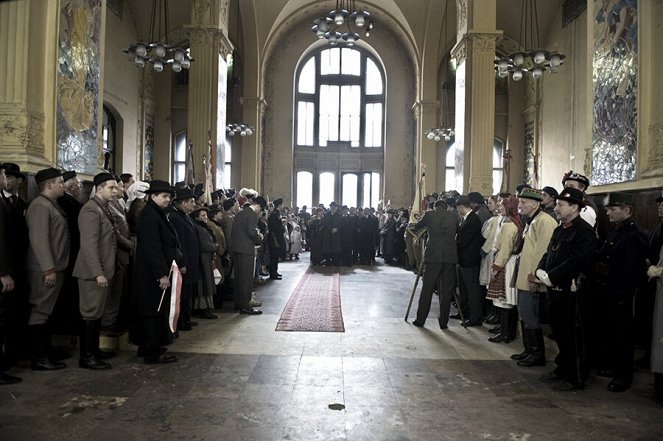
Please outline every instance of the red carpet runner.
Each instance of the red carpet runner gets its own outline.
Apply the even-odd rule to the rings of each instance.
[[[276,331],[343,332],[344,326],[341,307],[339,274],[336,268],[310,267],[302,277],[287,303],[277,324]]]

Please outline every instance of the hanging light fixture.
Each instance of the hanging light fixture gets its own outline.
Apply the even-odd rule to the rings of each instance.
[[[448,83],[442,82],[440,91],[441,113],[441,123],[439,128],[432,128],[426,132],[427,139],[437,142],[443,139],[447,142],[451,141],[455,134],[455,131],[453,125],[449,120],[450,115],[448,97]],[[447,10],[448,0],[445,0],[444,21],[445,21],[443,47],[445,51],[447,46],[446,37],[448,29],[448,17]]]
[[[226,131],[230,137],[238,134],[243,137],[246,136],[250,136],[253,134],[254,128],[251,127],[243,123],[228,123],[226,127]]]
[[[330,45],[345,45],[351,48],[361,37],[359,32],[363,32],[365,38],[368,38],[374,25],[369,12],[356,8],[356,0],[337,0],[335,9],[330,11],[328,15],[315,19],[311,31],[320,39],[327,39]]]
[[[129,60],[139,67],[143,68],[147,62],[152,63],[154,71],[161,73],[166,65],[171,65],[171,69],[175,72],[179,72],[183,69],[189,69],[190,64],[194,59],[190,57],[188,49],[177,46],[172,46],[169,44],[168,31],[168,0],[153,0],[149,32],[150,42],[144,42],[140,41],[133,43],[127,48],[122,51],[127,54]],[[164,36],[165,41],[160,41],[161,36]]]
[[[520,81],[528,71],[535,80],[541,78],[546,70],[556,74],[565,58],[565,54],[541,48],[539,40],[538,19],[536,0],[522,0],[521,7],[521,16],[519,44],[523,49],[495,60],[495,70],[499,78],[507,78],[510,72],[514,81]]]

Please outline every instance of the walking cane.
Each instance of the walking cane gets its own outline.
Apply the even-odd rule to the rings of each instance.
[[[417,274],[408,305],[404,320],[407,322],[413,301],[416,291],[417,286],[422,275],[423,265],[423,258],[426,245],[424,241],[421,248],[421,259],[418,266],[417,270]],[[426,231],[425,228],[418,236],[420,239]]]

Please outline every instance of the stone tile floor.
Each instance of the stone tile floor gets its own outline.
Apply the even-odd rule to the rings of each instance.
[[[21,366],[11,371],[25,379],[20,385],[0,387],[0,441],[25,440],[161,440],[391,440],[395,441],[416,440],[663,440],[663,406],[653,401],[653,378],[649,372],[638,370],[633,388],[620,395],[605,391],[608,379],[592,378],[584,392],[553,392],[536,379],[551,368],[519,368],[507,356],[520,350],[520,343],[494,344],[487,341],[487,328],[462,328],[454,320],[446,332],[438,329],[436,299],[425,329],[416,328],[403,320],[415,277],[411,272],[388,266],[341,268],[341,290],[346,333],[274,332],[279,315],[307,265],[306,257],[302,261],[281,263],[282,280],[258,287],[257,294],[264,302],[263,316],[240,316],[224,308],[218,320],[202,320],[194,331],[184,333],[169,349],[180,357],[179,363],[159,366],[145,365],[136,357],[133,345],[123,349],[110,371],[92,372],[78,368],[74,357],[66,370],[51,373],[33,372]],[[416,312],[416,300],[409,321]]]

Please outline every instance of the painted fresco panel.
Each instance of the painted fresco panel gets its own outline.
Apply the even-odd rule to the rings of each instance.
[[[596,185],[633,181],[636,176],[637,118],[637,61],[638,51],[637,28],[637,0],[601,0],[595,2],[593,74],[594,94],[593,121],[592,159],[591,182]]]
[[[56,127],[57,163],[60,168],[88,174],[95,174],[98,166],[98,123],[100,76],[100,40],[101,34],[102,4],[101,0],[61,0],[60,25],[58,48],[57,99],[57,122]]]

